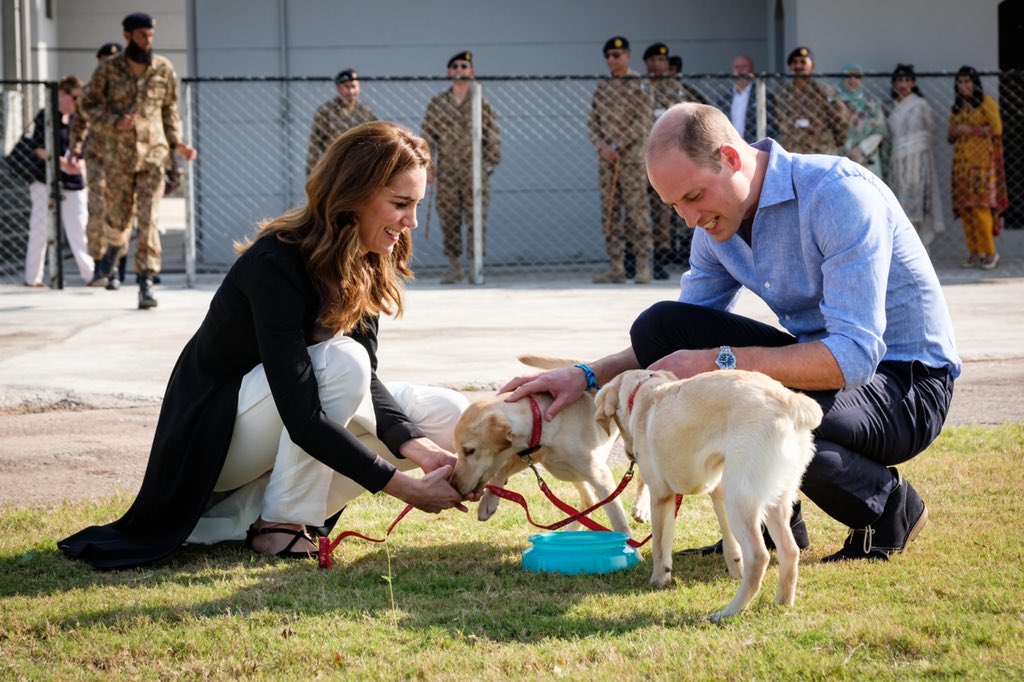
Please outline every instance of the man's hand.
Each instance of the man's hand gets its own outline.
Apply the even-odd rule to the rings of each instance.
[[[61,171],[69,175],[80,175],[83,171],[83,163],[78,159],[74,157],[68,158],[61,157],[60,160]]]
[[[704,349],[700,350],[678,350],[658,360],[648,367],[653,371],[671,371],[678,379],[685,379],[704,372],[712,371],[716,369],[715,359],[718,353],[718,349]]]
[[[175,146],[175,150],[187,161],[191,161],[195,159],[197,155],[197,150],[189,145],[184,143],[179,143]]]
[[[598,148],[598,152],[601,159],[607,163],[612,164],[619,160],[619,153],[606,144],[601,144]]]
[[[549,393],[555,399],[547,409],[544,416],[546,421],[550,421],[565,407],[579,399],[585,391],[587,386],[586,377],[581,369],[574,367],[546,371],[542,373],[514,378],[499,390],[499,393],[512,392],[505,402],[514,402],[524,397],[537,393]]]
[[[124,114],[119,117],[115,123],[115,130],[122,132],[126,132],[134,129],[135,125],[135,114]]]

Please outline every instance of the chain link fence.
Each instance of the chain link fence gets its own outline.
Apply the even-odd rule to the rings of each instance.
[[[449,268],[440,214],[462,220],[462,264],[479,267],[483,276],[529,277],[550,272],[578,275],[583,282],[609,268],[609,250],[604,233],[615,223],[628,251],[644,254],[646,236],[654,225],[650,247],[673,279],[684,270],[690,230],[674,215],[666,217],[655,195],[626,190],[645,179],[632,177],[624,160],[615,179],[621,206],[602,206],[601,183],[610,186],[609,178],[600,174],[591,118],[595,92],[608,78],[566,76],[552,77],[479,78],[480,90],[495,118],[494,130],[482,130],[479,176],[486,214],[481,263],[471,263],[472,170],[461,149],[442,162],[441,176],[420,208],[419,227],[414,233],[414,266],[421,281],[437,281]],[[189,272],[224,272],[234,260],[233,242],[251,234],[257,221],[273,217],[302,202],[312,123],[317,108],[338,97],[331,78],[223,78],[185,80],[179,105],[187,137],[199,151],[199,157],[187,167],[187,226],[183,259]],[[955,78],[952,73],[918,73],[917,84],[934,122],[925,144],[933,157],[941,228],[929,245],[931,257],[945,279],[981,274],[959,269],[969,254],[960,222],[953,217],[951,195],[952,147],[946,139]],[[984,73],[984,90],[999,103],[1004,130],[1005,172],[1010,204],[1003,231],[995,243],[1003,259],[993,274],[1024,274],[1024,211],[1024,78],[1015,73]],[[451,87],[447,78],[362,78],[360,99],[378,119],[393,120],[420,133],[430,101]],[[797,152],[800,134],[827,128],[828,113],[794,114],[788,103],[789,76],[762,74],[752,85],[751,108],[761,107],[762,119],[753,116],[748,134],[766,133]],[[24,257],[29,193],[0,168],[0,278],[17,282]],[[890,75],[865,73],[860,85],[863,93],[876,102],[885,121],[879,144],[853,144],[879,158],[879,173],[891,185],[896,182],[890,171],[895,141],[888,122],[894,109]],[[734,81],[725,74],[686,76],[686,95],[728,109]],[[612,124],[650,128],[656,107],[652,99],[646,115],[605,108],[600,111]],[[471,107],[449,108],[450,129],[472,140]],[[467,179],[456,211],[445,193],[444,168]],[[25,129],[26,120],[10,120],[5,106],[5,150]],[[841,74],[822,74],[813,80],[830,86],[839,107]],[[660,87],[644,77],[630,81],[649,95]],[[46,85],[38,85],[39,92],[20,95],[44,102]],[[651,116],[637,123],[628,116]],[[845,154],[842,143],[833,150]]]

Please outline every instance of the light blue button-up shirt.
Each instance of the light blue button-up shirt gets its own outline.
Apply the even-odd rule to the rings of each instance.
[[[854,162],[835,156],[791,154],[767,138],[753,146],[771,154],[752,228],[751,246],[738,234],[720,244],[701,229],[694,230],[689,270],[681,279],[680,301],[725,310],[733,306],[743,286],[762,298],[778,318],[779,324],[801,342],[820,340],[835,357],[849,389],[870,381],[880,361],[919,361],[932,368],[948,368],[955,378],[962,368],[955,346],[952,323],[935,271],[918,236],[893,193],[877,176]]]

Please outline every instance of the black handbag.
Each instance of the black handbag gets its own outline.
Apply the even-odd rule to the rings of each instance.
[[[10,171],[14,176],[28,182],[46,182],[46,162],[35,155],[31,137],[26,135],[21,137],[4,160]]]

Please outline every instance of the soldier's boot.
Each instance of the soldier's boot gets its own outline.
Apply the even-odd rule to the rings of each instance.
[[[626,279],[633,279],[636,274],[636,257],[632,249],[633,248],[627,248],[625,252],[623,260],[624,273]]]
[[[440,284],[453,284],[462,281],[465,277],[460,258],[454,256],[449,258],[449,267],[447,271],[440,280]]]
[[[654,260],[653,278],[657,280],[665,280],[669,278],[669,274],[665,266],[672,262],[673,256],[671,249],[655,249]]]
[[[117,247],[112,246],[107,248],[101,259],[95,265],[94,274],[92,279],[87,285],[91,287],[102,287],[111,288],[109,285],[112,280],[117,280],[117,269],[118,251]]]
[[[127,254],[120,258],[118,266],[118,279],[122,284],[126,275],[127,261]]]
[[[634,284],[649,284],[652,280],[652,275],[650,259],[649,257],[647,258],[637,258],[636,274],[634,278]]]
[[[157,307],[158,302],[153,293],[153,273],[150,271],[144,271],[137,274],[137,282],[139,286],[138,301],[138,309],[148,309]]]
[[[611,266],[606,272],[597,275],[592,278],[592,283],[599,284],[615,284],[624,283],[626,279],[624,266],[622,260],[612,261]]]

